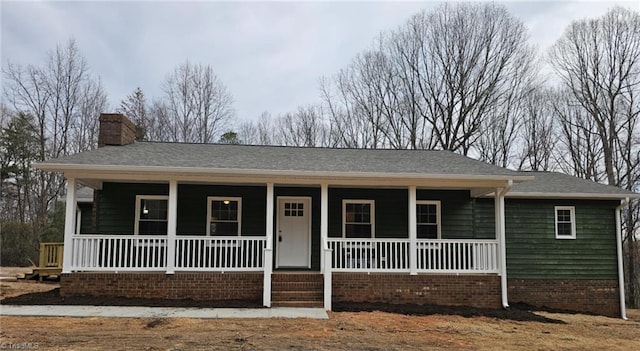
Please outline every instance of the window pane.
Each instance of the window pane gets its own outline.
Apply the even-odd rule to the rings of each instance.
[[[345,207],[346,207],[346,217],[345,219],[346,223],[371,223],[371,204],[361,204],[347,203]]]
[[[348,238],[371,238],[371,224],[346,224],[345,229],[345,236]]]
[[[433,204],[418,204],[417,207],[417,223],[424,223],[437,224],[437,205]]]
[[[238,222],[211,222],[210,227],[212,237],[213,236],[238,236]]]
[[[212,209],[211,218],[214,220],[228,220],[237,221],[238,211],[238,201],[228,200],[212,200]]]
[[[417,227],[417,238],[422,239],[437,239],[437,226],[435,225],[429,225],[419,224]]]
[[[167,200],[163,200],[159,199],[158,200],[146,199],[141,199],[140,204],[140,219],[167,220]]]
[[[560,222],[556,225],[558,225],[558,235],[561,236],[572,236],[571,230],[572,228],[571,223],[564,223]]]
[[[557,210],[557,217],[559,222],[570,222],[571,220],[571,214],[570,210]]]
[[[143,235],[167,235],[167,221],[149,221],[141,220],[139,223],[138,234]]]

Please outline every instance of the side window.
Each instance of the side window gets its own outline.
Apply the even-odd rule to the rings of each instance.
[[[134,235],[167,235],[167,216],[168,196],[158,195],[136,195],[136,220],[134,228]]]
[[[437,239],[441,238],[441,226],[440,221],[441,217],[440,212],[440,201],[417,201],[417,239]]]
[[[374,200],[343,200],[343,237],[348,238],[371,238],[375,237],[375,204]]]
[[[241,208],[242,202],[240,197],[208,197],[208,210],[207,231],[207,235],[212,236],[240,236],[241,232]]]
[[[575,213],[575,208],[572,206],[555,206],[555,231],[556,239],[576,239]]]

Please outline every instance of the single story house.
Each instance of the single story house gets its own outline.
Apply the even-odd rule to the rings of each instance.
[[[134,125],[122,114],[103,114],[100,118],[99,149],[37,163],[39,170],[63,172],[68,182],[61,293],[66,296],[83,295],[178,299],[261,301],[264,306],[322,306],[329,311],[333,302],[369,302],[459,305],[498,308],[518,303],[625,317],[621,252],[620,209],[639,194],[557,173],[511,171],[447,151],[348,149],[144,142],[134,142]],[[94,202],[81,234],[77,228],[77,185],[94,188]]]

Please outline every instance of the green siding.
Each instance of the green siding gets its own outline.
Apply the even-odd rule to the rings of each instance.
[[[238,197],[242,198],[242,207],[241,234],[245,236],[264,236],[266,232],[266,187],[254,186],[236,186],[204,185],[180,184],[178,187],[178,208],[177,235],[206,235],[207,209],[207,197],[212,196],[219,196]]]
[[[135,203],[136,195],[168,195],[168,184],[125,183],[104,183],[102,190],[98,191],[98,208],[97,225],[98,233],[110,235],[130,235],[134,233],[135,210]]]
[[[408,211],[407,207],[408,201],[408,191],[405,189],[364,189],[342,188],[329,188],[329,224],[328,228],[330,237],[342,237],[342,201],[350,199],[367,200],[375,200],[375,236],[378,238],[407,238],[408,229]]]
[[[80,232],[85,234],[93,232],[92,225],[92,213],[93,203],[78,203],[78,207],[81,213],[80,224]]]
[[[495,212],[494,199],[472,199],[473,207],[474,235],[474,238],[483,239],[495,239]]]
[[[507,199],[505,203],[505,217],[507,248],[507,272],[509,278],[606,279],[615,279],[617,275],[615,228],[615,208],[618,203],[609,201],[531,200],[523,200]],[[575,206],[576,239],[555,239],[555,206]]]
[[[242,213],[241,234],[248,236],[260,236],[265,235],[266,218],[266,187],[244,186],[225,186],[203,185],[180,184],[178,188],[178,202],[177,235],[206,235],[207,207],[207,196],[217,196],[242,197]],[[136,195],[168,195],[168,184],[162,184],[104,183],[103,190],[99,191],[98,222],[99,233],[106,234],[133,234],[135,217],[135,203]]]
[[[441,218],[442,226],[441,230],[442,238],[447,239],[468,239],[476,237],[473,225],[473,221],[474,207],[468,191],[446,190],[417,190],[417,200],[439,200],[441,203]]]
[[[408,189],[364,189],[342,188],[329,188],[329,237],[342,237],[342,200],[354,199],[375,201],[375,235],[379,238],[408,238]],[[441,202],[442,238],[464,238],[487,237],[486,232],[477,237],[473,227],[473,220],[474,208],[468,191],[446,190],[417,190],[417,200],[436,200]],[[492,232],[489,237],[495,237]]]

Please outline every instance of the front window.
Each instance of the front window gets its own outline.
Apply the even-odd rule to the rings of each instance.
[[[239,236],[241,232],[241,198],[233,197],[208,197],[208,212],[207,235],[214,236]]]
[[[167,235],[167,214],[168,196],[146,195],[138,195],[136,198],[136,212],[135,235]]]
[[[375,204],[373,200],[343,200],[343,237],[348,238],[370,238],[375,237],[375,226],[374,228],[375,215],[374,206]]]
[[[437,239],[441,237],[440,220],[440,201],[417,201],[417,239]]]
[[[571,206],[555,206],[555,223],[556,239],[576,239],[575,218],[575,208]]]

